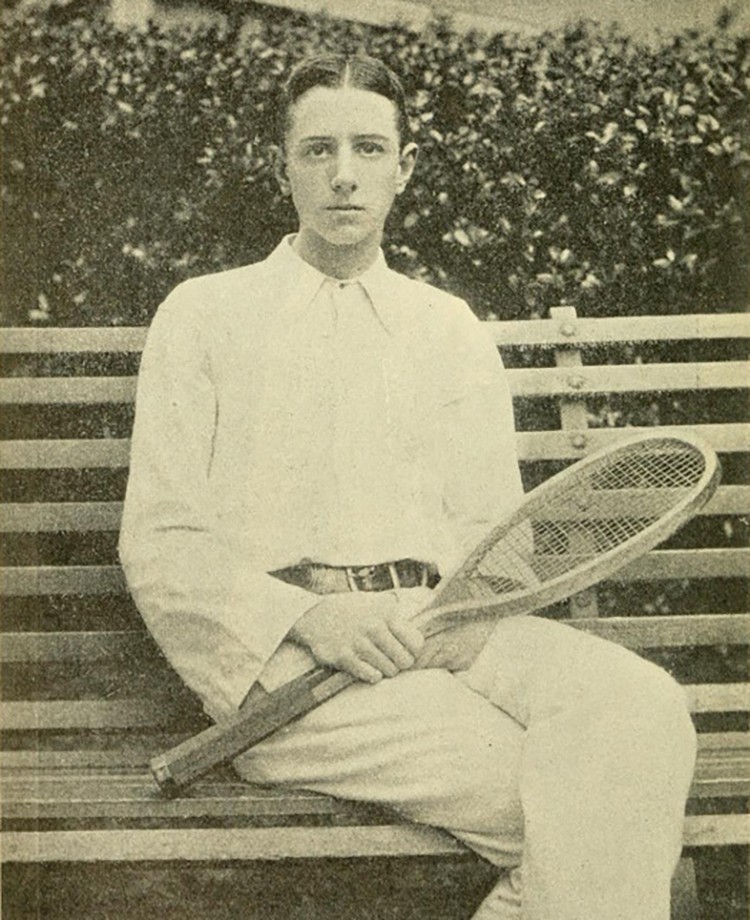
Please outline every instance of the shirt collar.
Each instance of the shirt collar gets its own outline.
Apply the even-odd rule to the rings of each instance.
[[[284,237],[267,259],[284,279],[290,282],[285,307],[294,315],[308,307],[326,282],[341,283],[343,279],[335,279],[321,272],[302,258],[293,248],[294,233]],[[382,250],[379,250],[375,262],[356,278],[346,279],[344,283],[359,283],[365,291],[381,324],[389,332],[393,333],[397,315],[395,310],[393,276],[397,275],[387,265]]]

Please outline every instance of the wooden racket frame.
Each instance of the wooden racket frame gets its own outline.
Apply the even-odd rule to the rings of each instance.
[[[487,535],[444,585],[446,589],[465,572],[470,570],[492,544],[500,540],[516,526],[531,517],[536,509],[545,507],[550,492],[554,493],[569,479],[581,478],[586,469],[598,463],[601,458],[641,444],[689,444],[703,455],[706,461],[706,469],[697,484],[691,487],[688,495],[628,543],[607,552],[576,569],[574,574],[566,572],[531,593],[525,588],[506,594],[495,604],[482,605],[482,612],[478,608],[479,600],[473,599],[444,605],[440,604],[441,588],[437,589],[434,601],[413,620],[419,626],[423,617],[436,627],[430,632],[423,630],[427,636],[455,625],[455,620],[440,626],[443,616],[475,609],[479,618],[485,610],[488,618],[521,614],[529,610],[529,599],[534,596],[533,609],[539,609],[558,602],[595,584],[655,547],[700,510],[715,492],[721,477],[721,467],[714,450],[701,439],[691,435],[645,435],[632,437],[602,449],[580,460],[535,488],[510,516]],[[440,609],[440,616],[427,616],[430,612]]]
[[[644,434],[629,438],[594,453],[536,487],[509,517],[489,533],[456,571],[437,589],[434,601],[412,620],[427,637],[455,626],[471,612],[471,621],[526,614],[558,602],[591,586],[655,547],[703,507],[718,486],[721,470],[716,453],[704,441],[689,434],[676,436]],[[674,507],[621,548],[608,551],[572,572],[567,572],[531,591],[527,587],[505,595],[496,604],[477,599],[440,605],[440,595],[482,557],[489,546],[502,539],[511,529],[529,519],[535,509],[544,508],[550,494],[558,491],[562,483],[571,478],[577,478],[602,458],[642,444],[688,444],[705,456],[706,468],[701,478]],[[177,795],[189,783],[213,767],[231,760],[284,725],[308,712],[356,681],[350,674],[321,666],[304,674],[243,708],[236,713],[153,759],[150,764],[152,773],[161,790],[170,797]]]

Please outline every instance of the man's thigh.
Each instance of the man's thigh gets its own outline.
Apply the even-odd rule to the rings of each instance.
[[[393,807],[414,821],[445,828],[500,865],[517,865],[521,846],[522,820],[519,796],[519,777],[523,731],[513,719],[445,670],[407,671],[374,685],[355,684],[298,721],[281,730],[235,761],[236,768],[248,781],[281,784]]]

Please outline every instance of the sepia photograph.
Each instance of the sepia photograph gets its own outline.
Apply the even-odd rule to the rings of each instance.
[[[0,917],[9,920],[749,920],[750,908],[750,7],[736,0],[5,0],[0,11],[0,356],[0,621]]]

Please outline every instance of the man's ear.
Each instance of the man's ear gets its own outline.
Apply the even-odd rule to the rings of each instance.
[[[273,145],[270,149],[270,153],[274,174],[282,192],[286,196],[291,195],[291,185],[288,178],[286,166],[286,161],[283,149],[277,145]]]
[[[397,194],[401,194],[405,189],[414,171],[417,159],[419,149],[417,144],[412,142],[407,144],[402,148],[399,159],[397,183]]]

